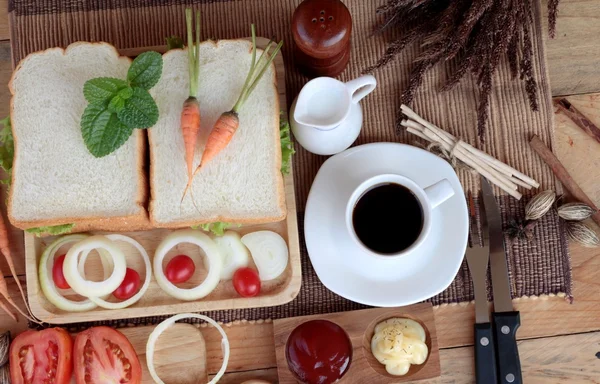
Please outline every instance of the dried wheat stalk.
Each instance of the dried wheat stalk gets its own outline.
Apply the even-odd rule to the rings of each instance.
[[[423,46],[423,52],[415,59],[408,85],[401,97],[401,104],[410,104],[427,71],[437,64],[450,60],[457,60],[456,69],[440,90],[448,90],[458,84],[461,78],[470,73],[474,75],[480,90],[477,114],[477,127],[479,138],[483,143],[493,81],[492,77],[502,59],[507,56],[513,78],[518,77],[524,83],[530,106],[533,111],[538,111],[538,88],[533,69],[533,44],[532,37],[533,17],[533,0],[389,0],[388,3],[378,8],[377,12],[385,16],[383,23],[375,31],[380,32],[397,26],[402,32],[398,39],[390,43],[386,51],[377,63],[367,68],[362,72],[368,73],[389,63],[410,44],[419,40]],[[555,35],[558,0],[549,0],[548,5],[550,37]],[[402,113],[400,110],[397,122],[397,129],[401,128]]]

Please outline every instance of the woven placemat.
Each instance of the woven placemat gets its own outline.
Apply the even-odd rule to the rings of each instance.
[[[65,46],[76,41],[106,41],[120,48],[143,47],[164,44],[166,36],[175,35],[183,36],[185,31],[184,12],[186,2],[175,0],[117,0],[105,1],[11,0],[9,4],[13,58],[15,63],[32,52],[56,46]],[[502,64],[494,79],[485,151],[535,178],[543,189],[560,189],[551,172],[529,147],[528,139],[534,133],[549,145],[553,144],[553,116],[541,29],[540,2],[535,0],[534,53],[533,67],[539,83],[540,97],[540,112],[531,112],[521,81],[512,81],[507,63]],[[285,39],[284,53],[288,106],[308,79],[300,74],[295,67],[290,29],[291,16],[299,1],[285,0],[208,0],[195,3],[203,12],[203,36],[221,39],[247,37],[250,23],[255,22],[259,35]],[[572,298],[571,270],[566,237],[556,214],[552,212],[537,225],[535,240],[527,244],[520,241],[507,251],[514,298],[556,294]],[[448,76],[453,63],[448,63],[446,67],[440,66],[426,75],[423,86],[416,94],[413,107],[418,113],[468,142],[481,147],[476,139],[476,102],[478,91],[473,79],[465,79],[453,91],[438,94],[437,88]],[[363,101],[364,127],[356,144],[383,141],[408,142],[412,140],[406,133],[396,134],[395,119],[401,93],[407,81],[412,61],[421,48],[416,44],[388,66],[377,71],[378,88]],[[299,296],[289,304],[277,307],[213,312],[211,316],[225,322],[240,319],[265,319],[358,309],[364,307],[333,294],[321,284],[313,270],[302,241],[303,284]],[[364,68],[374,63],[385,50],[386,42],[393,38],[393,32],[373,37],[371,31],[378,20],[374,10],[386,0],[344,0],[353,17],[352,56],[348,67],[340,79],[345,81],[358,76]],[[313,155],[298,147],[294,165],[299,227],[303,228],[303,210],[312,181],[325,157]],[[464,263],[455,280],[447,290],[430,300],[435,306],[470,301],[473,297],[471,281],[468,269]],[[526,196],[520,203],[508,196],[500,196],[500,203],[504,222],[513,217],[522,218]],[[458,171],[465,190],[478,191],[477,178],[465,171]],[[153,323],[159,318],[145,318],[114,323],[120,325]]]

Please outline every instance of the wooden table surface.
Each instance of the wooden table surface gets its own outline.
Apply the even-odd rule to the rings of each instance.
[[[572,305],[557,297],[515,299],[515,306],[521,313],[522,325],[518,333],[520,354],[525,383],[543,384],[548,383],[600,383],[600,249],[589,249],[571,243],[570,248],[573,271],[575,301]],[[547,41],[547,52],[553,96],[565,96],[594,122],[600,126],[600,0],[562,0],[559,9],[557,39]],[[434,310],[441,355],[442,376],[432,383],[474,383],[473,371],[472,326],[474,319],[474,308],[472,304],[442,306]],[[578,183],[596,204],[600,204],[600,144],[592,140],[563,115],[556,114],[556,132],[557,146],[554,150]],[[243,353],[233,353],[230,369],[238,372],[226,374],[222,382],[237,383],[247,378],[263,377],[275,382],[277,377],[274,351],[267,345],[273,334],[271,322],[257,324],[241,323],[228,328],[228,333],[247,334],[249,345],[266,344],[257,346],[250,357]],[[8,114],[9,96],[7,85],[11,71],[9,38],[6,13],[8,0],[0,0],[0,119]],[[209,371],[215,373],[219,366],[219,338],[209,332],[207,342]],[[23,320],[16,324],[0,312],[0,329],[9,329],[16,334],[27,326]],[[22,245],[18,243],[19,233],[14,231],[14,253],[22,252]],[[24,264],[19,258],[18,276],[23,280]],[[9,283],[15,298],[18,299],[13,278],[9,277]],[[5,276],[10,276],[3,260],[0,267]]]

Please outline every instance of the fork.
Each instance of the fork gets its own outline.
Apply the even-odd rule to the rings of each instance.
[[[485,212],[479,211],[481,226],[481,237],[479,236],[477,224],[477,211],[472,194],[468,192],[468,199],[470,226],[470,246],[466,251],[467,263],[472,276],[474,291],[476,322],[474,328],[474,339],[476,380],[477,384],[498,384],[494,340],[487,299],[486,281],[489,258],[489,234]]]

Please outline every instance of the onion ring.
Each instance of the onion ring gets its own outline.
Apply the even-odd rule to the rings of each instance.
[[[145,249],[135,240],[126,236],[118,234],[105,235],[110,240],[114,242],[121,241],[131,244],[139,251],[144,261],[145,267],[145,279],[143,284],[139,291],[135,295],[128,299],[120,302],[109,302],[101,298],[89,297],[92,302],[101,307],[107,309],[122,309],[134,304],[141,299],[149,287],[151,280],[152,271],[151,270],[151,265],[149,257]],[[82,255],[80,262],[85,259],[83,257],[88,255]]]
[[[88,299],[81,301],[75,301],[68,299],[59,293],[50,275],[47,261],[52,260],[54,263],[54,257],[58,250],[64,245],[73,242],[79,242],[89,237],[83,234],[74,234],[59,238],[52,243],[46,248],[41,257],[38,273],[41,288],[44,295],[48,301],[61,310],[73,312],[81,312],[91,310],[98,306]],[[107,274],[110,268],[103,261],[104,279],[108,278]]]
[[[126,271],[126,266],[125,257],[122,251],[112,243],[109,239],[104,236],[92,236],[83,240],[76,244],[67,252],[63,266],[63,271],[66,281],[76,293],[86,297],[98,297],[110,294],[123,282]],[[111,275],[103,281],[97,282],[87,280],[79,274],[78,265],[78,260],[79,254],[94,249],[103,249],[107,251],[113,262],[114,266]]]
[[[188,301],[200,299],[211,293],[216,287],[219,282],[222,266],[221,256],[218,248],[215,242],[208,236],[198,231],[189,229],[173,232],[166,237],[157,247],[153,261],[154,273],[155,278],[159,286],[168,294],[178,299]],[[162,265],[164,259],[169,250],[181,243],[190,243],[198,246],[205,252],[208,262],[208,267],[209,271],[207,276],[201,284],[191,289],[185,289],[177,287],[166,278]]]
[[[210,324],[218,330],[222,337],[221,345],[223,353],[223,362],[221,368],[208,384],[216,384],[224,374],[226,370],[229,358],[230,351],[228,338],[222,327],[212,319],[206,316],[198,314],[185,313],[173,316],[165,320],[156,326],[149,336],[146,347],[146,357],[148,370],[154,381],[158,384],[165,384],[159,377],[156,372],[153,361],[154,357],[154,348],[157,341],[161,334],[169,327],[179,320],[187,318],[195,318],[205,321]]]

